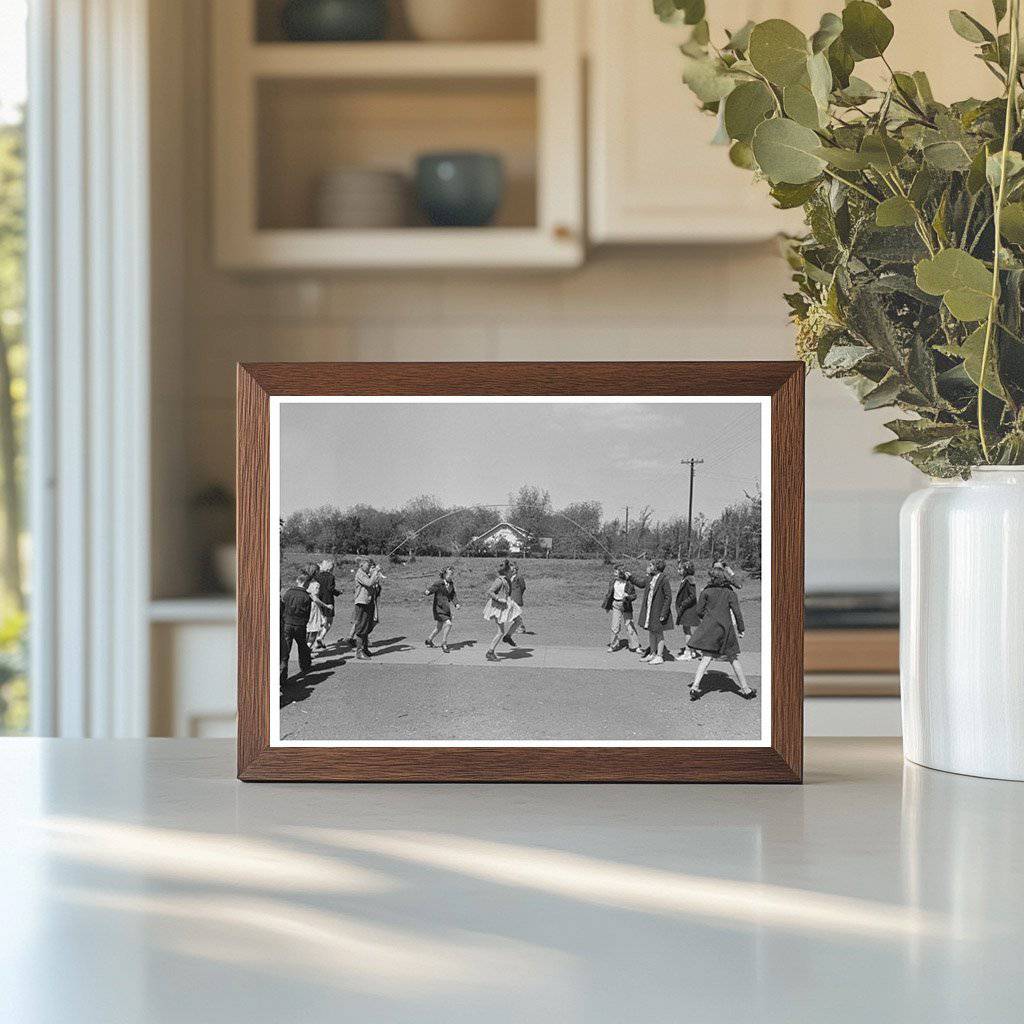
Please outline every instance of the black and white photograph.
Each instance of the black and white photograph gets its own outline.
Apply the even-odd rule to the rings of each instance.
[[[771,734],[770,620],[769,402],[757,397],[344,397],[273,397],[270,410],[271,464],[271,595],[279,595],[279,614],[272,615],[271,730],[271,745],[424,745],[709,746],[766,745]]]

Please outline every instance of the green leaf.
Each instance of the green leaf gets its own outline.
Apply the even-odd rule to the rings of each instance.
[[[950,171],[961,171],[969,169],[972,160],[959,142],[941,141],[924,145],[923,150],[924,159],[930,164],[938,169]]]
[[[755,22],[751,21],[747,21],[742,27],[731,34],[728,41],[723,48],[738,53],[745,53],[749,48],[750,37],[752,31],[755,26]]]
[[[986,177],[993,191],[998,189],[1001,172],[1002,151],[1000,149],[990,154],[986,161]],[[1024,170],[1024,157],[1019,153],[1013,150],[1009,150],[1006,155],[1006,179],[1008,183],[1017,178]]]
[[[877,91],[868,83],[856,76],[850,76],[847,86],[841,90],[840,95],[843,102],[849,105],[858,105],[873,99],[878,95]]]
[[[781,182],[772,186],[771,195],[776,207],[780,209],[791,209],[803,206],[815,193],[818,187],[818,181],[814,180],[808,183],[796,184]]]
[[[996,24],[998,26],[1006,16],[1007,10],[1007,0],[993,0],[992,4],[994,12]]]
[[[818,147],[815,153],[830,165],[846,171],[854,171],[866,169],[871,166],[871,161],[865,156],[858,152],[829,146],[830,147]]]
[[[852,0],[843,10],[843,37],[855,55],[863,59],[880,57],[884,52],[893,38],[894,30],[893,24],[883,12],[876,6],[863,0]]]
[[[833,85],[832,73],[826,55],[818,54],[809,58],[807,62],[807,74],[810,90],[821,112],[820,123],[825,125],[827,118],[829,100]]]
[[[731,163],[736,166],[748,170],[756,170],[758,169],[752,148],[747,142],[741,141],[736,141],[731,146],[729,152],[729,158]]]
[[[850,84],[851,76],[855,66],[855,59],[850,49],[841,35],[828,48],[827,52],[829,64],[836,87],[843,90]]]
[[[737,86],[724,101],[724,123],[730,138],[746,143],[751,141],[755,128],[774,110],[775,100],[769,88],[763,82],[744,82]]]
[[[928,443],[951,438],[960,434],[963,428],[959,424],[953,423],[939,423],[924,419],[898,419],[886,423],[885,427],[894,433],[899,440],[921,443]]]
[[[891,173],[906,154],[901,144],[893,137],[877,133],[873,133],[865,136],[861,143],[860,152],[869,162],[871,166],[883,173]]]
[[[925,165],[914,176],[907,196],[919,209],[935,187],[937,176],[933,170]]]
[[[826,13],[821,16],[819,28],[811,37],[811,45],[812,53],[819,54],[826,50],[840,35],[843,29],[842,19],[834,13]]]
[[[927,104],[934,103],[934,98],[930,84],[926,73],[922,71],[915,71],[912,76],[916,86],[918,96]]]
[[[880,203],[875,210],[875,222],[877,226],[882,228],[914,225],[917,218],[915,209],[910,200],[902,196],[893,196]]]
[[[1004,206],[1001,216],[1001,235],[1006,241],[1016,244],[1024,244],[1024,202],[1014,202]]]
[[[962,249],[944,249],[932,258],[921,260],[915,267],[916,284],[925,292],[932,295],[941,295],[947,307],[954,317],[965,322],[976,321],[987,317],[991,298],[992,275],[982,262]]]
[[[988,156],[988,144],[985,145],[975,155],[970,164],[966,180],[966,187],[972,196],[977,194],[984,186],[986,182],[986,163]]]
[[[899,456],[915,450],[920,447],[919,442],[913,441],[894,439],[874,446],[873,451],[878,454],[883,454]]]
[[[963,369],[976,387],[980,386],[982,359],[984,352],[985,324],[974,330],[957,350],[963,361]],[[996,397],[1005,400],[1006,394],[998,379],[993,359],[995,346],[993,341],[990,346],[986,368],[984,390]]]
[[[653,6],[654,12],[663,23],[677,23],[681,21],[688,25],[696,25],[705,18],[705,0],[653,0]]]
[[[994,35],[978,21],[962,10],[950,10],[948,14],[950,23],[958,35],[970,42],[978,44],[994,40]]]
[[[752,31],[748,51],[748,58],[757,70],[771,83],[783,87],[797,82],[805,73],[810,44],[802,32],[793,25],[781,19],[770,19],[755,26]]]
[[[725,98],[736,87],[736,81],[717,59],[703,58],[683,57],[683,81],[701,102],[707,104],[717,102]]]
[[[821,127],[820,110],[815,98],[808,87],[799,83],[786,86],[783,91],[783,105],[785,113],[788,117],[797,123],[813,130]]]
[[[889,377],[876,387],[867,392],[861,399],[861,404],[865,410],[873,410],[895,404],[902,388],[899,377],[895,374]]]
[[[765,176],[773,183],[802,184],[816,179],[821,173],[826,162],[818,156],[819,140],[815,132],[785,118],[773,118],[759,124],[754,133],[752,145],[757,162]]]

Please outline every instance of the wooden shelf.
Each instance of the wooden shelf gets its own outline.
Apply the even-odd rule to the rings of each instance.
[[[383,42],[379,43],[267,43],[251,45],[243,54],[246,71],[256,78],[286,77],[291,78],[425,78],[534,76],[540,73],[544,65],[544,51],[537,43],[465,43]]]
[[[218,266],[236,270],[375,268],[560,268],[580,265],[584,254],[582,135],[582,58],[578,26],[581,0],[538,0],[536,41],[440,43],[401,40],[363,43],[302,43],[253,40],[255,0],[218,0],[212,9],[212,103],[214,253]],[[436,229],[420,225],[386,230],[317,228],[314,197],[323,175],[340,166],[362,166],[411,174],[420,153],[448,149],[496,152],[504,162],[507,185],[494,225],[475,229]],[[262,4],[264,18],[274,9]]]
[[[403,268],[454,267],[486,269],[514,264],[523,267],[569,267],[578,265],[579,255],[571,235],[559,247],[558,239],[549,240],[531,228],[482,228],[468,229],[412,227],[392,230],[332,230],[326,229],[264,230],[254,233],[236,245],[221,248],[221,264],[229,268],[268,269],[284,266],[300,269],[321,269],[340,266]]]

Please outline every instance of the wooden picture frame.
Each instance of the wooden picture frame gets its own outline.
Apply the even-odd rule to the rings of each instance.
[[[245,781],[503,781],[793,783],[802,781],[803,717],[804,441],[804,366],[796,361],[749,362],[533,363],[308,363],[239,364],[237,372],[238,702],[238,778]],[[270,401],[273,396],[426,396],[760,396],[770,404],[771,691],[770,739],[761,746],[321,746],[285,747],[270,745],[271,667],[271,613],[278,598],[270,593]]]

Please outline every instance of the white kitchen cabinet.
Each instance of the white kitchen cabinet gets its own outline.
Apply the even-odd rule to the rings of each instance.
[[[214,254],[218,267],[232,269],[488,267],[564,267],[578,265],[583,259],[583,113],[579,0],[535,0],[534,38],[487,42],[433,42],[398,35],[373,42],[294,42],[281,38],[275,0],[218,0],[210,9],[212,36],[212,123]],[[314,197],[325,176],[338,169],[354,167],[399,172],[410,180],[419,154],[457,149],[499,153],[505,169],[506,191],[493,224],[474,228],[431,227],[412,202],[402,227],[326,227],[317,222]]]
[[[589,110],[588,115],[589,231],[592,242],[705,242],[765,239],[800,223],[799,215],[781,214],[767,199],[767,185],[754,183],[751,174],[730,164],[726,147],[709,145],[716,129],[715,119],[700,111],[692,95],[682,82],[679,46],[689,35],[689,27],[662,24],[644,0],[589,0]],[[739,0],[712,8],[713,31],[739,27],[746,21],[782,16],[807,29],[817,25],[821,4],[802,0]]]
[[[588,0],[589,110],[588,114],[589,234],[593,243],[755,241],[801,226],[800,211],[777,211],[767,198],[767,185],[754,183],[751,174],[730,164],[726,148],[709,145],[716,128],[714,119],[699,111],[695,100],[682,81],[678,45],[688,37],[689,27],[661,24],[646,0]],[[943,7],[905,0],[886,10],[897,28],[889,56],[896,69],[926,69],[939,100],[991,96],[999,85],[972,55],[973,48],[954,34]],[[740,27],[747,19],[787,18],[808,34],[816,28],[822,11],[841,10],[842,4],[807,0],[737,0],[708,5],[713,34]],[[988,24],[993,18],[989,0],[972,0],[958,5]],[[860,76],[876,80],[886,72],[878,61],[858,66]]]

